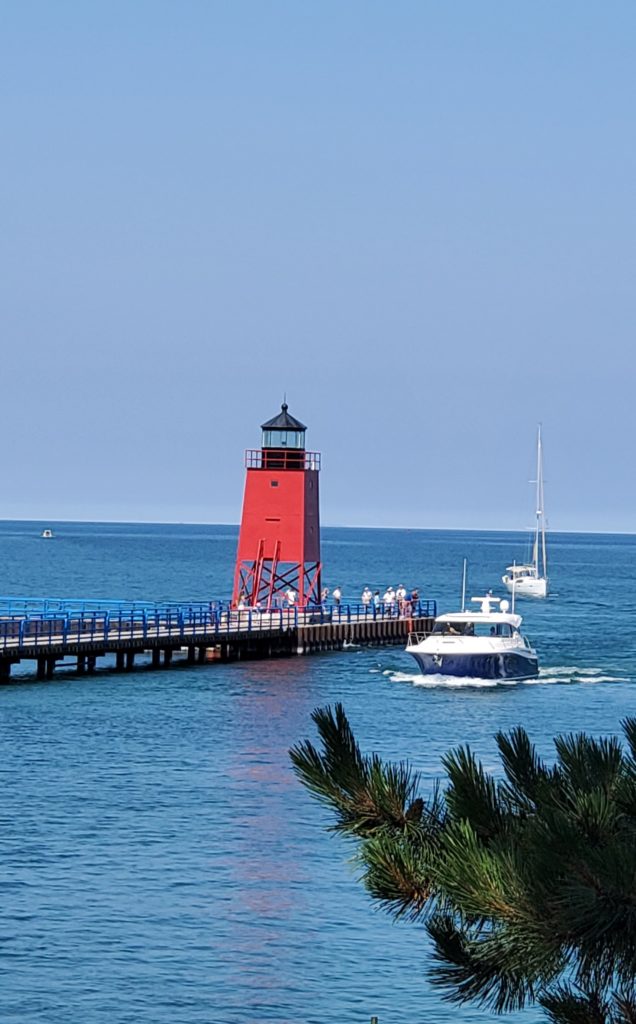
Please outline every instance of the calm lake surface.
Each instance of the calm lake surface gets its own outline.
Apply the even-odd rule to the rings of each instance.
[[[447,1005],[426,981],[427,942],[418,926],[395,922],[376,910],[355,880],[351,846],[324,831],[328,818],[291,775],[288,747],[312,733],[311,709],[342,700],[363,747],[396,759],[408,757],[431,783],[440,775],[440,757],[449,748],[468,741],[490,769],[497,766],[493,733],[523,723],[548,758],[555,732],[617,733],[622,717],[636,713],[636,656],[633,608],[636,591],[636,536],[558,535],[549,537],[553,595],[545,602],[519,602],[526,630],[538,647],[542,668],[540,679],[520,684],[421,685],[409,657],[398,648],[364,649],[286,660],[78,677],[60,674],[49,684],[18,678],[0,690],[0,769],[2,776],[0,851],[0,1021],[4,1024],[250,1024],[257,1022],[366,1024],[374,1013],[383,1024],[502,1020],[487,1012]],[[234,527],[23,523],[0,523],[1,594],[192,600],[228,595],[237,535]],[[322,533],[326,583],[356,600],[366,583],[374,589],[402,583],[438,600],[441,611],[458,607],[462,557],[469,557],[471,594],[495,588],[506,564],[526,557],[526,538],[520,534],[328,529]],[[533,1024],[543,1016],[531,1009],[506,1019]],[[56,539],[44,542],[38,533],[52,525]]]

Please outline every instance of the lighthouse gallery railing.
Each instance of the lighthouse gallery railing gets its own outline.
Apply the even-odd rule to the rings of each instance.
[[[248,449],[245,453],[245,465],[247,469],[308,470],[320,471],[321,467],[321,453],[305,451],[301,449]]]

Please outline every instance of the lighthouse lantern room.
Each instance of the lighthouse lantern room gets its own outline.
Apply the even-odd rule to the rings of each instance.
[[[320,601],[320,572],[319,478],[320,453],[305,451],[306,426],[290,414],[285,401],[278,415],[262,425],[262,447],[246,452],[246,479],[232,600],[233,606],[266,609],[292,605],[304,608]]]

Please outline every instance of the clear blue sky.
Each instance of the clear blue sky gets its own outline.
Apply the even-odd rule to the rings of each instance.
[[[240,513],[244,448],[259,443],[259,423],[275,413],[286,390],[291,411],[310,425],[309,445],[323,451],[323,521],[332,524],[524,528],[532,519],[531,477],[536,423],[545,426],[547,507],[553,529],[636,530],[636,474],[633,469],[635,332],[636,6],[632,0],[518,0],[344,0],[91,0],[12,0],[0,8],[0,76],[2,129],[0,266],[2,357],[2,517],[237,522]]]

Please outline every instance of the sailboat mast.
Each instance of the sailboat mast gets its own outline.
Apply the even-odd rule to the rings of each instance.
[[[536,492],[535,499],[535,533],[532,559],[535,571],[535,575],[539,577],[539,546],[540,524],[542,506],[541,505],[541,429],[539,425],[538,431],[537,446]]]
[[[537,529],[540,524],[542,553],[543,577],[547,578],[547,562],[546,547],[545,524],[544,495],[543,467],[542,450],[541,425],[539,426],[538,435],[538,512]]]

